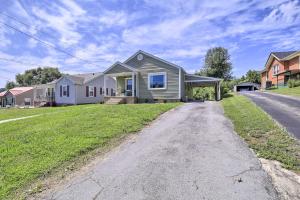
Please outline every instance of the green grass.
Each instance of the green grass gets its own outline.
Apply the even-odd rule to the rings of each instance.
[[[296,172],[300,172],[300,146],[298,142],[287,134],[284,130],[280,128],[278,124],[276,123],[263,111],[248,99],[246,97],[238,95],[234,95],[223,99],[222,102],[225,111],[225,115],[231,119],[234,125],[235,130],[249,145],[257,154],[260,157],[268,159],[280,161],[285,168],[295,170]]]
[[[279,94],[288,95],[293,96],[300,97],[300,87],[296,87],[292,88],[281,88],[269,90],[266,91],[271,92]]]
[[[65,107],[46,107],[42,108],[33,108],[35,109],[29,108],[1,108],[0,111],[0,120],[3,120],[16,118],[28,116],[39,114],[51,113],[52,112],[60,111],[65,109]]]
[[[120,138],[126,134],[138,131],[145,125],[154,119],[160,114],[181,104],[178,103],[170,103],[168,104],[146,104],[124,105],[92,105],[64,107],[62,112],[47,114],[38,117],[0,124],[0,199],[8,199],[15,198],[16,192],[21,190],[32,183],[39,178],[44,176],[56,168],[67,162],[83,155],[92,150],[105,148],[113,139]],[[46,109],[38,109],[30,111],[30,115],[34,112],[36,114],[53,112],[58,108],[50,108]],[[16,110],[5,110],[7,116],[15,115]],[[14,113],[10,115],[9,112]]]

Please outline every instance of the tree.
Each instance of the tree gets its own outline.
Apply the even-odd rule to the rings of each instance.
[[[249,70],[246,74],[246,79],[247,81],[260,84],[261,82],[261,75],[259,71],[253,70]]]
[[[11,81],[7,81],[5,88],[8,90],[13,88],[17,86],[15,82]]]
[[[41,67],[34,69],[26,70],[24,74],[17,74],[16,76],[16,80],[19,85],[24,86],[28,86],[40,84],[44,84],[52,81],[57,79],[61,77],[63,75],[59,72],[58,68],[49,67],[39,68]]]
[[[232,77],[232,65],[230,61],[230,56],[227,49],[226,49],[222,47],[214,47],[216,48],[209,49],[206,54],[205,59],[205,64],[203,68],[201,69],[199,74],[212,77],[221,78],[225,80],[230,80]]]

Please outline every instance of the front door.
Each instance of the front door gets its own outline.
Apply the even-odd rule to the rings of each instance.
[[[125,96],[131,96],[132,94],[132,78],[126,78],[125,81]]]

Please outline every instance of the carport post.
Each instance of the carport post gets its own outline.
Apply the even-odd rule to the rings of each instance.
[[[220,86],[220,82],[218,82],[218,102],[221,98],[221,93]]]

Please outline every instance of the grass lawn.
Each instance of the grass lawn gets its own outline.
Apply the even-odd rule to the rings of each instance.
[[[42,177],[63,164],[77,157],[95,149],[105,148],[113,139],[120,138],[126,134],[140,130],[145,125],[154,119],[160,114],[181,104],[179,103],[167,103],[165,104],[145,104],[123,105],[103,105],[99,104],[78,106],[64,107],[62,112],[54,113],[32,118],[0,124],[0,199],[10,199],[15,198],[16,191],[21,191],[27,186],[34,182],[37,178]],[[38,109],[30,111],[30,116],[33,112],[42,113],[47,113],[56,111],[60,108],[49,108],[47,109]],[[4,111],[6,116],[16,116],[17,110],[13,109]],[[14,113],[10,115],[9,112]]]
[[[0,110],[0,120],[3,120],[17,118],[34,115],[38,114],[42,114],[59,111],[66,108],[62,107],[45,107],[43,108],[33,108],[35,109],[29,108],[8,108],[10,109],[2,108]]]
[[[267,90],[267,92],[271,92],[280,94],[293,96],[300,97],[300,87],[296,87],[292,88],[281,88],[269,90]]]
[[[297,141],[292,138],[283,130],[264,112],[247,98],[243,96],[239,95],[233,95],[222,100],[223,108],[224,106],[225,115],[231,119],[234,125],[235,130],[249,145],[257,154],[260,157],[272,160],[276,160],[281,162],[285,168],[295,170],[296,172],[300,172],[300,145]]]

